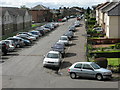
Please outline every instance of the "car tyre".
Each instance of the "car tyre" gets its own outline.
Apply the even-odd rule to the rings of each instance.
[[[101,74],[97,74],[96,77],[96,79],[100,81],[103,80],[103,76]]]
[[[17,47],[18,48],[21,46],[18,44]]]
[[[70,73],[70,77],[73,79],[77,78],[76,77],[76,73]]]

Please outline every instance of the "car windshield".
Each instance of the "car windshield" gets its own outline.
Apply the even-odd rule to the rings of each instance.
[[[67,40],[67,38],[63,37],[61,37],[60,40]]]
[[[92,63],[91,66],[95,69],[100,69],[100,65],[99,67],[96,63]]]
[[[58,54],[50,53],[48,53],[47,58],[58,58],[59,57]]]
[[[59,44],[57,44],[52,47],[54,48],[63,49],[63,46]]]

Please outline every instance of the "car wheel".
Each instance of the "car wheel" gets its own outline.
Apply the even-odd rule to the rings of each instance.
[[[70,77],[73,79],[77,78],[76,77],[76,74],[74,73],[70,73]]]
[[[17,47],[18,48],[21,46],[18,44]]]
[[[103,78],[104,77],[100,74],[97,74],[96,77],[97,80],[101,81]]]

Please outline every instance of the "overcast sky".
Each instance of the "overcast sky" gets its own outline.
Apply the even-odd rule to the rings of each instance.
[[[62,6],[63,7],[70,7],[74,6],[83,7],[85,8],[89,6],[90,7],[93,5],[98,5],[96,4],[102,3],[110,0],[0,0],[0,6],[16,7],[19,7],[23,5],[27,5],[25,6],[30,8],[35,6],[39,4],[41,4],[47,7],[52,8],[58,8]]]

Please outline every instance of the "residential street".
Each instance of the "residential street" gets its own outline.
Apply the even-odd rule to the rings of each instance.
[[[42,63],[43,61],[44,56],[49,50],[50,52],[51,47],[60,37],[62,35],[67,31],[68,27],[74,23],[76,19],[71,19],[67,22],[61,23],[59,27],[55,30],[46,35],[47,36],[41,37],[38,41],[37,40],[33,46],[29,46],[22,48],[17,49],[16,51],[12,53],[8,53],[8,56],[3,56],[2,58],[5,62],[0,64],[0,67],[2,67],[2,75],[1,73],[2,79],[2,87],[5,88],[118,88],[118,81],[114,79],[110,81],[99,81],[92,79],[83,79],[85,78],[77,79],[71,79],[68,74],[67,71],[68,68],[74,63],[78,61],[86,61],[85,52],[86,37],[84,36],[85,32],[85,28],[84,21],[81,21],[82,25],[82,27],[75,28],[78,30],[75,33],[73,40],[70,41],[70,45],[68,47],[67,45],[65,57],[63,58],[63,62],[59,70],[52,69],[48,68],[44,68]]]

